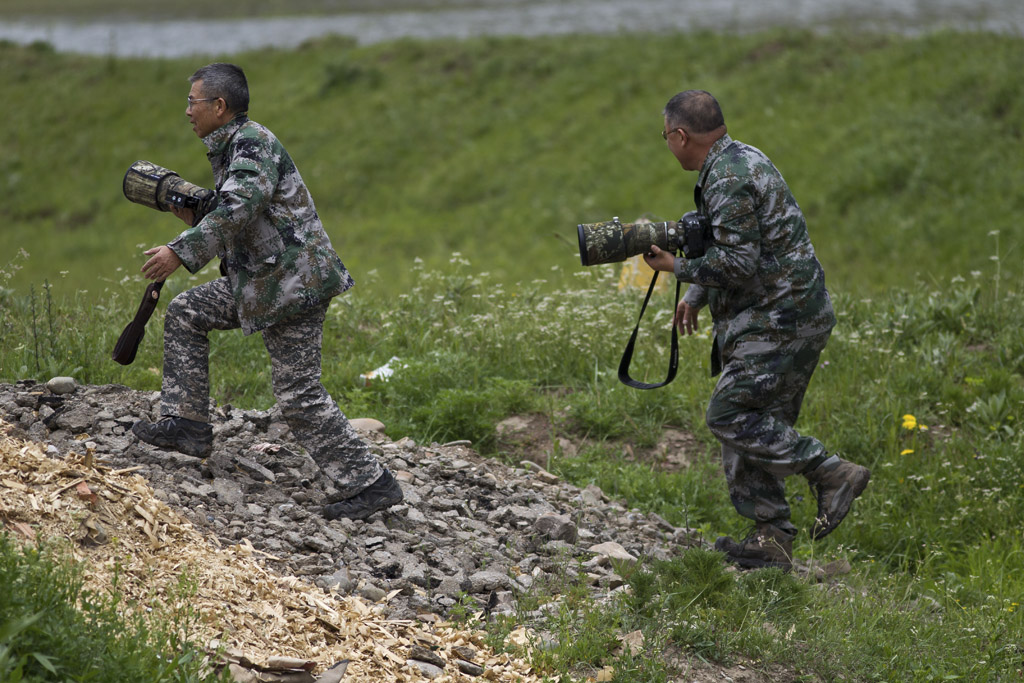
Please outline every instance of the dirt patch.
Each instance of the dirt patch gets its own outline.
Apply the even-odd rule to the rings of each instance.
[[[508,417],[496,426],[498,453],[504,456],[532,462],[546,469],[550,469],[553,457],[574,457],[582,450],[597,443],[588,439],[560,434],[547,415],[536,413]],[[638,448],[626,441],[604,441],[604,445],[621,449],[630,460],[650,465],[659,471],[671,472],[684,470],[706,453],[706,446],[690,432],[680,428],[668,427],[654,446],[647,448]]]

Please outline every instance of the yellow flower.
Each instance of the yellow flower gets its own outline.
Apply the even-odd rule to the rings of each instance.
[[[901,456],[910,454],[914,453],[914,449],[903,449],[900,454]]]
[[[917,420],[913,415],[909,414],[905,414],[902,418],[902,427],[905,429],[912,430],[917,427]]]

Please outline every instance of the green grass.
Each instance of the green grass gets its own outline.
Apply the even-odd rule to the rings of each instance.
[[[542,413],[557,436],[587,443],[578,457],[553,451],[549,468],[581,487],[593,482],[632,505],[701,530],[707,538],[746,531],[728,499],[702,409],[714,382],[707,375],[708,338],[683,339],[680,377],[667,389],[641,393],[618,384],[615,371],[643,293],[618,291],[616,267],[581,268],[572,238],[574,223],[617,215],[675,216],[688,208],[693,176],[681,172],[658,137],[661,104],[682,86],[706,87],[720,95],[734,136],[764,148],[786,176],[806,211],[840,319],[807,396],[799,428],[873,470],[872,483],[840,530],[819,544],[797,537],[800,560],[850,560],[853,572],[824,585],[772,573],[724,574],[702,553],[625,572],[636,598],[596,605],[571,578],[523,598],[523,613],[555,589],[565,597],[546,625],[558,645],[534,652],[538,668],[553,675],[614,665],[621,681],[671,680],[661,652],[791,671],[801,680],[1017,680],[1024,665],[1021,610],[1024,503],[1024,358],[1020,215],[1023,41],[1010,38],[949,34],[908,38],[780,33],[725,38],[711,35],[633,39],[612,50],[607,39],[574,38],[392,44],[366,48],[325,40],[291,53],[260,53],[241,58],[255,84],[254,116],[280,133],[310,184],[331,235],[360,285],[333,303],[325,328],[324,383],[350,416],[377,416],[393,438],[409,435],[422,442],[470,438],[485,453],[506,458],[493,426],[509,413]],[[91,60],[8,46],[0,49],[0,80],[13,103],[0,170],[9,190],[0,250],[0,380],[73,374],[82,382],[160,388],[162,306],[151,322],[136,363],[124,369],[108,360],[115,338],[134,312],[143,289],[137,245],[161,242],[178,229],[172,219],[124,201],[117,183],[128,163],[145,156],[201,183],[208,175],[200,145],[177,117],[190,62]],[[215,399],[264,409],[272,404],[265,351],[258,337],[229,333],[212,336]],[[628,455],[628,448],[653,445],[668,425],[691,430],[707,450],[686,470],[665,473]],[[639,379],[661,379],[667,359],[670,296],[661,293],[648,314],[633,367]],[[647,655],[609,654],[613,635],[638,629],[647,634]],[[793,481],[794,522],[805,528],[815,515],[811,498]],[[359,374],[399,357],[394,378],[364,387]],[[179,274],[164,289],[169,296],[203,279]],[[495,643],[513,626],[500,620],[489,627]],[[62,117],[70,110],[82,112],[74,126]],[[27,106],[46,96],[50,107]]]
[[[374,291],[388,297],[411,288],[416,257],[433,269],[445,265],[455,250],[508,284],[542,278],[566,284],[552,273],[579,269],[573,228],[578,222],[643,215],[677,217],[692,207],[693,174],[682,172],[660,138],[662,105],[683,87],[704,87],[719,95],[733,136],[763,148],[786,176],[805,212],[833,291],[869,296],[891,287],[941,281],[988,265],[992,229],[1002,234],[1007,269],[1019,274],[1024,161],[1017,153],[1024,114],[1018,93],[1024,80],[1024,55],[1019,38],[946,33],[918,38],[776,32],[739,37],[718,35],[475,39],[463,42],[399,42],[361,48],[343,39],[319,40],[293,52],[265,51],[232,57],[245,66],[252,85],[252,116],[279,134],[309,184],[333,241],[360,284],[373,269],[383,274]],[[189,129],[181,104],[197,60],[119,60],[56,55],[43,47],[23,48],[0,46],[0,83],[10,103],[1,137],[0,182],[5,188],[0,255],[24,247],[33,257],[13,282],[19,289],[48,277],[60,293],[91,290],[142,266],[142,248],[166,242],[183,227],[175,218],[129,203],[121,194],[121,178],[131,162],[144,157],[207,186],[212,182],[203,147]]]
[[[55,546],[19,546],[4,532],[0,537],[0,682],[82,681],[119,683],[131,680],[175,683],[226,680],[210,671],[208,658],[197,646],[185,639],[192,616],[186,613],[144,612],[125,611],[115,587],[110,593],[97,593],[83,588],[82,567]]]

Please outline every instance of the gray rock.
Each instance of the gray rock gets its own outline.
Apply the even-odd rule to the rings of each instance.
[[[592,546],[588,549],[590,552],[605,556],[612,560],[622,561],[632,563],[637,562],[637,558],[626,551],[624,547],[615,542],[608,542]]]
[[[576,542],[578,535],[577,527],[568,516],[547,513],[538,517],[534,525],[534,532],[541,536],[553,540],[557,540],[572,544]]]
[[[70,407],[58,413],[54,419],[54,424],[61,429],[67,430],[74,434],[90,431],[94,423],[95,415],[94,411],[88,407],[79,405]]]
[[[446,665],[446,661],[439,655],[435,652],[421,645],[415,644],[410,645],[409,658],[432,664],[440,669],[444,669]]]
[[[418,660],[410,659],[406,663],[416,667],[419,671],[421,675],[428,679],[432,680],[442,675],[443,674],[443,670],[432,664]]]
[[[514,584],[507,574],[493,570],[483,570],[470,575],[463,584],[463,588],[466,592],[473,593],[483,593],[498,589],[508,589]]]
[[[484,668],[471,662],[456,658],[455,663],[460,672],[470,676],[476,677],[481,676],[484,672]]]
[[[274,484],[276,481],[276,475],[270,470],[252,459],[242,456],[235,456],[235,462],[239,469],[258,480],[267,481]]]
[[[342,567],[325,579],[325,582],[328,587],[335,587],[341,593],[346,594],[351,592],[353,584],[348,568]]]
[[[372,602],[377,602],[383,599],[387,594],[387,592],[370,582],[365,582],[356,589],[356,594]]]
[[[219,478],[214,480],[213,485],[218,501],[224,505],[233,507],[242,503],[244,499],[244,494],[241,485],[237,482],[233,480]]]
[[[46,388],[53,393],[59,395],[69,394],[75,391],[77,384],[73,377],[59,376],[51,379],[46,383]]]
[[[602,490],[595,485],[591,484],[580,492],[581,499],[584,505],[591,506],[598,506],[605,502],[607,499]]]
[[[464,576],[460,571],[458,574],[445,576],[441,581],[436,590],[438,594],[451,598],[457,598],[463,591],[463,586]]]

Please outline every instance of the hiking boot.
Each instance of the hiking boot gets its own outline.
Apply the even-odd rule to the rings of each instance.
[[[139,420],[132,427],[132,433],[142,441],[158,447],[172,449],[196,457],[205,457],[211,452],[213,439],[212,426],[208,423],[172,416],[165,416],[155,423]]]
[[[356,495],[341,501],[327,505],[324,509],[324,516],[329,520],[335,520],[343,517],[358,520],[366,519],[375,512],[388,508],[402,501],[404,496],[400,486],[389,471],[385,469],[382,475],[371,485]]]
[[[867,468],[841,459],[837,456],[833,455],[811,472],[805,474],[818,503],[817,515],[811,533],[813,540],[820,540],[833,531],[847,515],[854,500],[861,495],[869,481],[870,472]]]
[[[759,522],[754,531],[739,543],[730,537],[719,537],[715,543],[715,549],[726,554],[727,560],[743,568],[751,569],[775,567],[788,571],[792,568],[792,546],[794,535],[766,522]]]

